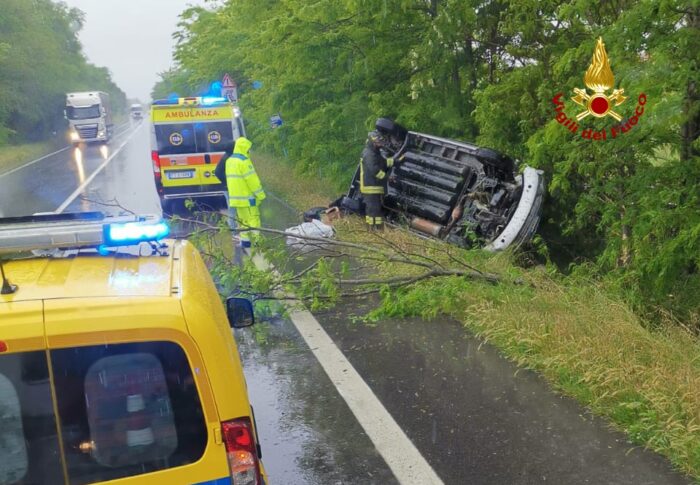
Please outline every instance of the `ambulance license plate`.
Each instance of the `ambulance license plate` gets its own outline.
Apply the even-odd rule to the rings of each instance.
[[[167,174],[168,179],[172,180],[175,179],[188,179],[193,178],[194,174],[194,171],[190,170],[178,170],[176,171],[168,171]]]

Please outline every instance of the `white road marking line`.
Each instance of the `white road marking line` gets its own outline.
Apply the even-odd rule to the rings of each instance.
[[[428,485],[444,483],[406,435],[359,374],[315,318],[309,311],[298,309],[298,302],[288,303],[289,317],[322,367],[382,457],[401,484],[413,484]],[[257,254],[254,260],[259,269],[274,270],[269,263]]]
[[[7,172],[0,174],[0,178],[11,174],[28,167],[49,157],[64,151],[73,147],[71,144],[67,146],[62,148],[58,150],[43,156],[11,170]],[[128,127],[127,129],[115,135],[115,136],[119,136],[124,133],[128,131]],[[116,128],[124,126],[123,124]]]
[[[123,148],[139,130],[139,127],[133,131],[105,161],[78,187],[55,211],[56,214],[63,212],[80,194],[105,167],[110,163]]]

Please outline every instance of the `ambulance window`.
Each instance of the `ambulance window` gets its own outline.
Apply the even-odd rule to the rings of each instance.
[[[233,132],[233,127],[231,121],[223,121],[219,122],[195,123],[195,128],[197,148],[199,152],[215,152],[232,151],[234,139]]]
[[[92,346],[51,351],[56,389],[60,389],[57,398],[70,484],[83,484],[116,479],[180,466],[197,461],[203,454],[207,441],[207,430],[194,378],[184,351],[177,344],[170,342],[149,342],[141,343]]]
[[[181,124],[167,124],[155,125],[155,132],[158,148],[159,155],[185,154],[188,153],[197,153],[197,148],[195,138],[194,124],[189,123]]]
[[[43,351],[0,355],[0,485],[46,485],[63,483],[57,432],[49,382],[46,355]],[[27,364],[32,366],[31,372],[38,378],[35,382],[25,380]]]

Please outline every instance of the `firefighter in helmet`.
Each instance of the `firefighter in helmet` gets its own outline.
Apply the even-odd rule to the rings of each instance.
[[[376,124],[376,129],[370,132],[362,153],[360,168],[360,189],[365,205],[365,217],[368,230],[384,230],[384,221],[383,198],[387,190],[388,174],[394,163],[394,158],[385,156],[387,151],[391,149],[394,140],[391,139],[391,134],[385,127],[385,122],[394,123],[384,118],[379,118]]]

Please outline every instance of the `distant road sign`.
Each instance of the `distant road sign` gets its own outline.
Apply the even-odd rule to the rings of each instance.
[[[237,88],[237,84],[232,79],[228,73],[226,73],[223,78],[222,81],[221,96],[227,98],[228,101],[234,103],[238,101]]]
[[[270,125],[272,129],[282,126],[283,122],[282,117],[278,114],[270,117]]]
[[[226,73],[223,78],[222,81],[222,86],[225,88],[229,88],[237,86],[228,73]]]

